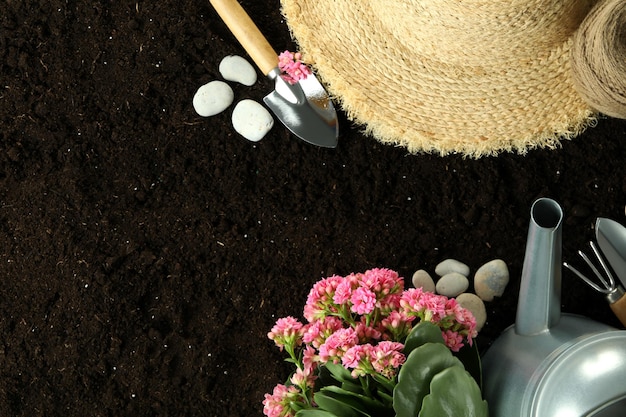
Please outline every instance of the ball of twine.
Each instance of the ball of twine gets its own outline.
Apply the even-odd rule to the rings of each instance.
[[[579,28],[574,37],[571,53],[571,63],[575,88],[584,100],[592,107],[598,111],[612,117],[626,119],[626,2],[622,0],[604,0],[596,4]]]

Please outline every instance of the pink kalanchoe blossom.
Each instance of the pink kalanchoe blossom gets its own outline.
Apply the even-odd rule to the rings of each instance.
[[[402,279],[398,274],[398,273],[392,270],[384,268],[375,268],[370,270],[369,270],[362,274],[360,284],[365,287],[375,292],[380,298],[389,294],[401,292],[405,286]]]
[[[450,350],[454,352],[458,352],[463,346],[463,336],[456,332],[450,330],[442,331],[443,338],[446,345]]]
[[[456,299],[450,298],[446,303],[445,317],[441,319],[440,327],[443,329],[458,332],[461,338],[466,337],[469,345],[471,346],[473,342],[473,338],[477,337],[476,324],[476,320],[473,314],[468,310],[464,308],[458,303]]]
[[[303,324],[298,320],[291,316],[287,316],[279,319],[268,334],[268,338],[274,341],[276,345],[282,350],[286,346],[294,347],[297,345],[301,344]]]
[[[289,404],[300,396],[300,392],[297,387],[293,386],[288,387],[282,384],[279,384],[275,386],[272,394],[265,394],[265,398],[263,402],[264,409],[263,410],[264,415],[271,417],[290,417],[296,415],[290,407]]]
[[[303,327],[303,342],[316,348],[323,344],[328,337],[336,331],[343,328],[343,324],[340,318],[332,315],[308,324]]]
[[[305,369],[297,368],[291,377],[290,382],[304,390],[305,389],[314,387],[317,376],[312,373],[309,369]]]
[[[400,304],[402,293],[392,293],[385,296],[379,300],[378,304],[382,314],[387,315],[392,312],[400,310]]]
[[[332,361],[335,363],[339,363],[344,353],[352,347],[358,344],[358,337],[354,329],[350,328],[344,328],[339,330],[338,330],[327,338],[325,342],[319,348],[319,356],[321,361],[324,362]]]
[[[390,341],[384,341],[377,344],[369,353],[369,359],[375,371],[389,379],[393,378],[401,365],[405,362],[406,358],[402,351],[404,347],[402,343]]]
[[[305,325],[303,329],[303,342],[308,345],[312,345],[313,347],[317,348],[324,342],[326,338],[323,334],[323,327],[324,320],[318,320],[311,323]]]
[[[311,74],[310,68],[302,62],[302,57],[299,52],[293,53],[287,50],[278,55],[278,69],[282,72],[281,77],[287,82],[294,85],[295,83]]]
[[[343,277],[335,275],[324,279],[314,284],[307,297],[307,300],[304,309],[304,316],[310,323],[326,316],[329,314],[336,313],[333,298],[336,291],[337,287],[344,279]]]
[[[422,303],[425,309],[424,317],[422,317],[423,320],[437,323],[445,317],[447,316],[446,305],[448,298],[444,296],[428,292],[424,292],[422,299]]]
[[[371,345],[367,344],[363,344],[361,345],[356,345],[347,350],[342,358],[342,365],[347,368],[356,368],[359,364],[360,361],[368,357],[367,348],[370,347],[371,349]]]
[[[381,339],[382,335],[381,331],[376,328],[366,324],[364,318],[362,318],[361,322],[357,323],[354,327],[356,333],[360,343],[366,343],[377,340]]]
[[[424,291],[420,289],[410,289],[403,292],[400,302],[401,310],[408,317],[417,317],[422,321],[428,321],[437,324],[442,330],[442,334],[448,347],[452,349],[459,349],[463,345],[462,341],[465,336],[469,344],[473,344],[473,339],[477,334],[475,329],[476,325],[475,319],[469,310],[462,308],[455,299],[448,299],[447,297]],[[446,330],[454,333],[446,334]],[[462,339],[458,339],[457,335]]]
[[[374,372],[370,360],[371,352],[374,347],[370,344],[359,344],[361,345],[356,345],[346,351],[342,359],[342,365],[347,369],[351,369],[351,374],[353,378],[357,378],[371,374]]]
[[[432,293],[419,288],[404,289],[403,279],[395,272],[387,269],[374,269],[361,273],[354,273],[344,277],[335,275],[315,283],[308,295],[304,313],[307,323],[303,324],[293,317],[279,319],[268,335],[282,350],[284,346],[296,368],[290,379],[291,386],[278,385],[272,394],[266,394],[264,403],[264,414],[270,417],[292,416],[297,410],[315,407],[314,394],[321,379],[316,381],[321,369],[331,363],[340,364],[349,371],[354,378],[387,378],[391,384],[407,358],[403,354],[403,342],[417,323],[424,321],[432,322],[439,327],[445,344],[452,351],[460,351],[466,340],[470,345],[477,335],[475,318],[470,311],[461,307],[456,300]]]
[[[404,291],[401,300],[401,306],[407,316],[413,315],[425,321],[438,322],[444,317],[446,317],[446,303],[448,299],[447,297],[424,291],[420,288],[415,288]]]
[[[384,341],[375,345],[369,344],[356,345],[346,351],[342,359],[342,365],[348,369],[352,369],[351,374],[354,378],[362,376],[379,374],[388,379],[393,378],[397,373],[401,365],[405,362],[406,358],[402,351],[404,345],[398,342]]]
[[[411,324],[416,318],[412,316],[407,316],[403,311],[392,311],[381,321],[380,326],[383,330],[383,334],[387,340],[401,340],[411,331]]]
[[[423,292],[422,288],[410,288],[402,293],[400,301],[400,305],[405,312],[412,312],[418,311],[422,309],[422,302],[421,300]]]
[[[376,294],[368,288],[360,287],[353,291],[350,299],[352,306],[351,311],[361,315],[368,314],[374,311],[376,304]]]
[[[343,304],[349,301],[352,293],[352,284],[349,279],[345,279],[337,286],[336,291],[333,297],[333,302],[336,304]]]
[[[381,322],[382,326],[388,329],[398,329],[403,328],[410,324],[413,318],[408,317],[404,312],[400,311],[391,311]]]
[[[463,308],[459,305],[456,310],[459,310],[454,314],[457,319],[457,323],[453,325],[454,330],[460,331],[459,332],[466,337],[469,345],[472,346],[473,340],[478,334],[478,332],[476,329],[476,320],[474,315],[467,309]]]
[[[303,351],[302,362],[304,369],[302,369],[312,375],[317,368],[319,364],[319,357],[317,353],[316,349],[311,346],[307,346]]]

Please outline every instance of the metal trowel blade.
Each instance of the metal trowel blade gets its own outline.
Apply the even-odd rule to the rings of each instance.
[[[292,85],[283,80],[277,69],[268,75],[275,80],[275,89],[263,99],[266,104],[289,130],[304,141],[321,147],[336,148],[338,141],[338,126],[337,115],[333,104],[325,90],[313,74],[312,74]]]
[[[622,286],[626,287],[626,228],[616,221],[606,218],[598,218],[596,221],[595,233],[597,242],[600,249],[621,282]]]

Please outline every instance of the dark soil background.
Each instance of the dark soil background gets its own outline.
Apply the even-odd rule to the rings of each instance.
[[[294,138],[278,121],[268,136],[256,145],[236,135],[230,123],[230,110],[211,118],[198,117],[191,104],[196,88],[220,77],[217,66],[224,55],[246,55],[206,1],[0,0],[0,406],[1,416],[261,416],[263,394],[285,379],[289,368],[265,335],[279,316],[300,315],[309,287],[320,278],[378,267],[394,268],[408,280],[419,267],[434,272],[435,264],[450,256],[466,263],[474,270],[487,261],[500,257],[508,263],[512,279],[505,296],[488,304],[489,320],[478,341],[483,351],[514,319],[531,203],[541,195],[556,199],[565,210],[563,257],[578,263],[575,250],[586,247],[597,215],[625,222],[626,122],[603,118],[595,127],[556,150],[533,150],[524,156],[509,154],[476,160],[455,156],[413,155],[365,136],[339,112],[341,127],[339,147],[331,150],[318,148]],[[604,299],[564,271],[562,309],[618,326]],[[295,48],[276,0],[250,0],[241,2],[277,51]],[[237,99],[250,98],[260,101],[272,86],[262,79],[252,88],[232,84]]]

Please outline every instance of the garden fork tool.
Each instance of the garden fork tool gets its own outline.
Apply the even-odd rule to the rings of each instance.
[[[565,262],[562,264],[580,278],[593,289],[605,295],[612,311],[624,326],[626,326],[626,299],[624,287],[615,281],[609,267],[605,261],[601,252],[592,240],[589,244],[604,273],[604,276],[586,254],[582,251],[578,251],[579,255],[589,267],[599,282],[599,284],[586,276],[573,266]]]

